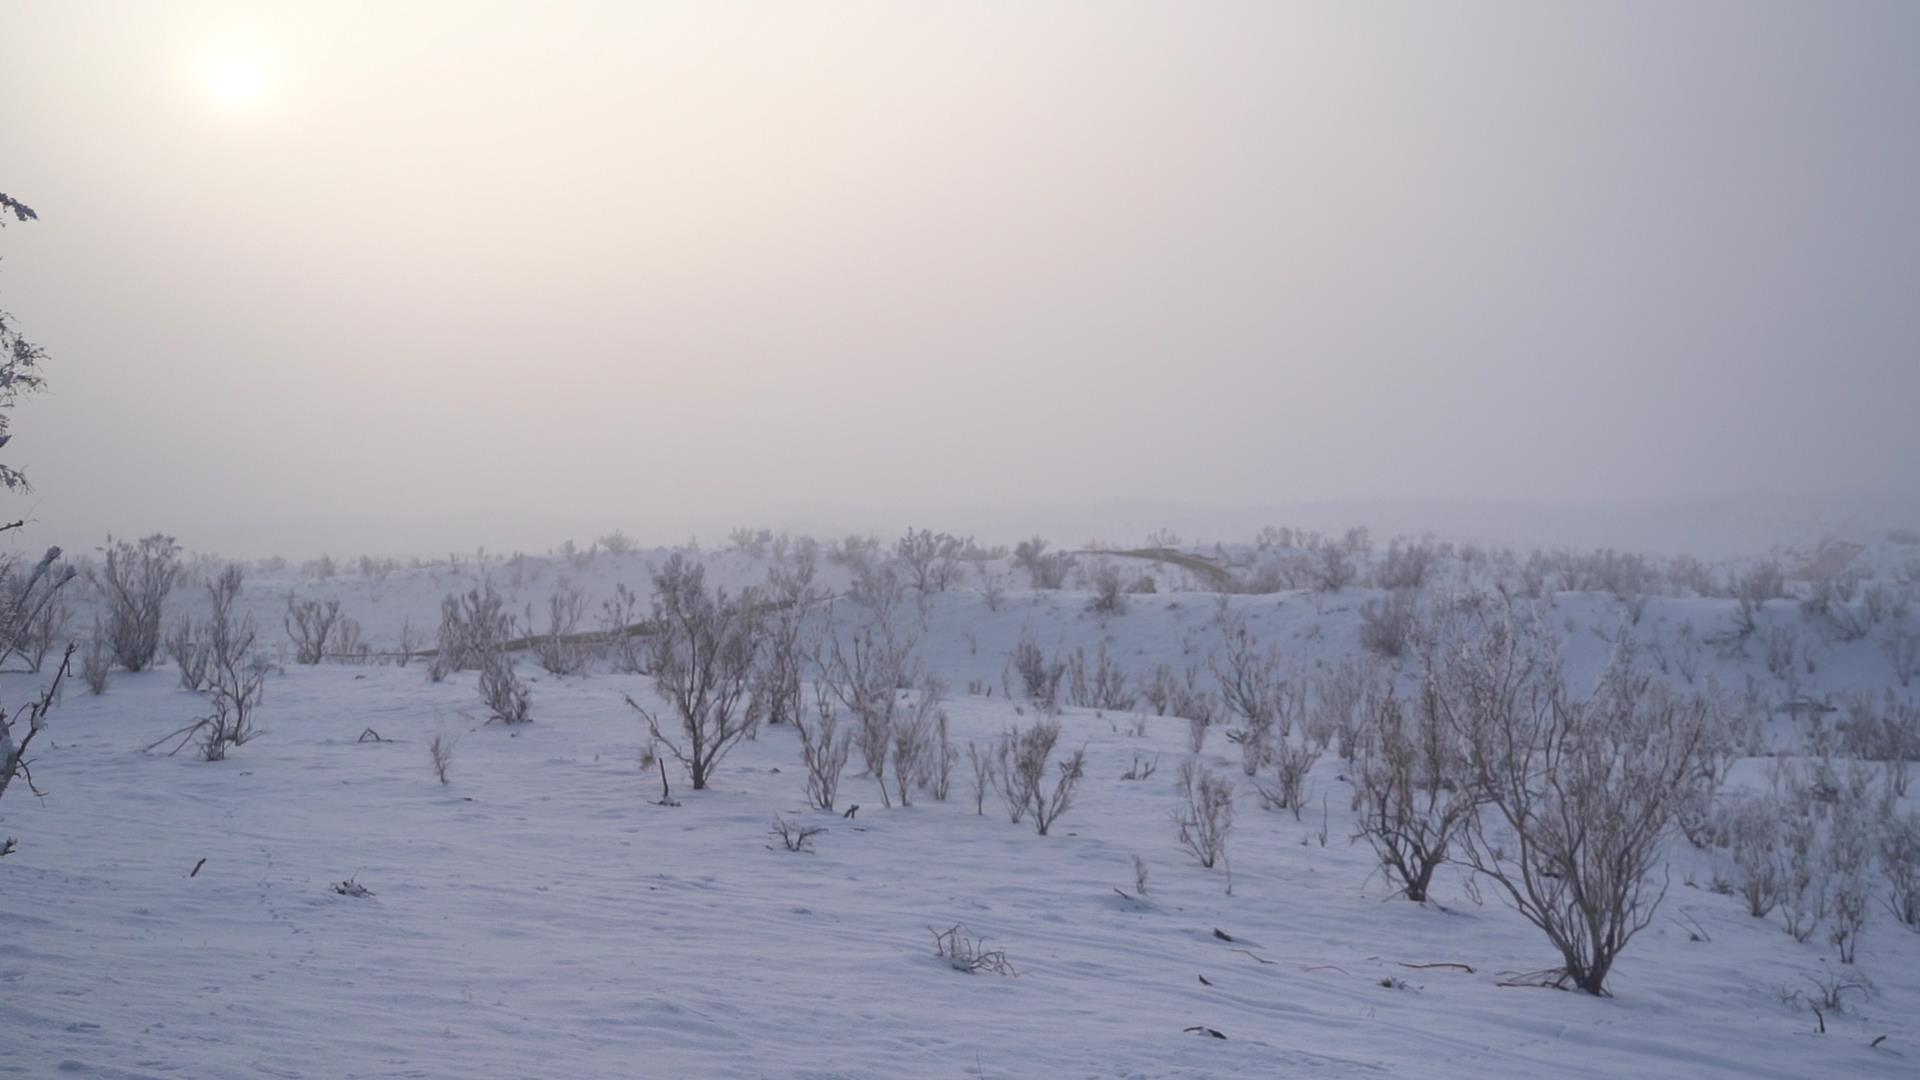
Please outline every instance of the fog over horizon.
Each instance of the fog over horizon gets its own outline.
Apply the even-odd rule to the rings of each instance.
[[[161,531],[230,555],[538,549],[620,528],[648,543],[723,539],[727,526],[953,532],[1133,541],[1158,526],[1210,540],[1289,510],[1309,528],[1351,523],[1503,540],[1726,549],[1833,528],[1920,525],[1920,62],[1920,6],[1896,3],[794,5],[754,4],[60,4],[9,4],[0,45],[0,188],[40,215],[0,230],[0,304],[47,353],[48,392],[19,402],[6,458],[34,482],[4,513],[34,520],[12,542],[89,549],[106,536]]]

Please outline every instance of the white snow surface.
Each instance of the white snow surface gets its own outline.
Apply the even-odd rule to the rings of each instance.
[[[1920,939],[1876,909],[1853,970],[1875,988],[1815,1033],[1812,1014],[1781,996],[1838,967],[1834,951],[1707,889],[1713,859],[1675,840],[1661,915],[1621,956],[1608,998],[1498,984],[1556,961],[1543,937],[1494,896],[1449,867],[1424,907],[1397,897],[1354,832],[1341,760],[1329,753],[1314,770],[1306,819],[1263,810],[1241,782],[1229,875],[1200,867],[1175,842],[1173,772],[1188,747],[1185,723],[1067,709],[1062,746],[1087,746],[1081,798],[1046,838],[1009,821],[991,792],[980,816],[962,775],[949,799],[888,809],[851,762],[841,800],[863,805],[853,820],[806,809],[794,733],[770,727],[726,757],[710,790],[692,793],[672,771],[678,807],[659,806],[659,774],[639,769],[644,730],[622,695],[649,695],[651,679],[604,671],[556,679],[521,661],[534,683],[534,723],[513,729],[481,723],[472,672],[429,683],[421,666],[291,665],[269,680],[260,736],[218,764],[139,751],[204,708],[167,667],[114,679],[103,697],[70,685],[33,762],[39,799],[16,786],[0,804],[0,832],[22,842],[0,865],[0,1076],[121,1078],[1052,1077],[1912,1077],[1920,1074]],[[1124,615],[1096,620],[1083,593],[1012,591],[996,613],[970,588],[931,598],[917,651],[954,689],[947,706],[956,740],[984,740],[1035,717],[1002,691],[1005,656],[1025,628],[1049,648],[1106,646],[1133,674],[1203,662],[1218,635],[1216,598],[1182,591],[1135,597]],[[473,579],[447,569],[247,584],[266,641],[278,644],[286,590],[340,599],[378,648],[406,622],[430,635],[441,596]],[[1357,652],[1357,610],[1373,591],[1233,597],[1227,604],[1307,671]],[[1598,671],[1625,616],[1614,597],[1565,593],[1552,599],[1575,680]],[[1870,641],[1825,648],[1794,692],[1815,697],[1887,686],[1886,665]],[[536,609],[562,573],[599,598],[623,581],[645,596],[648,553],[545,568],[509,591]],[[1007,952],[1017,976],[963,975],[935,957],[930,929],[958,924]],[[1637,633],[1717,625],[1728,601],[1653,597]],[[812,854],[785,852],[767,834],[775,814],[826,827]],[[1702,677],[1732,688],[1768,674],[1755,658],[1705,656]],[[737,588],[762,578],[764,564],[729,553],[707,557],[713,579]],[[460,733],[449,786],[434,781],[425,742],[437,728]],[[1202,755],[1241,780],[1234,746],[1215,735]],[[1119,779],[1138,755],[1161,762],[1150,780]],[[1135,854],[1152,869],[1146,897],[1131,894]],[[39,680],[9,674],[0,688],[14,702]],[[355,898],[330,887],[350,878],[372,892]],[[1786,624],[1797,617],[1783,600],[1763,613]],[[170,610],[191,610],[198,589],[183,589]]]

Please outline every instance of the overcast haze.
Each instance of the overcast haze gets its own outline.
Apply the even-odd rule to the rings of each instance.
[[[50,393],[21,403],[8,460],[29,470],[39,543],[160,529],[233,554],[548,544],[617,527],[662,542],[739,523],[926,521],[939,508],[1003,509],[1125,501],[1227,507],[1417,499],[1571,504],[1844,491],[1920,496],[1920,5],[1739,3],[1653,4],[360,5],[259,6],[10,3],[0,6],[0,187],[41,214],[0,232],[0,302],[49,353]]]

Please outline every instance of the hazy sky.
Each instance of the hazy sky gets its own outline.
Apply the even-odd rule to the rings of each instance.
[[[614,527],[662,541],[820,506],[897,510],[1136,499],[1232,505],[1413,497],[1577,501],[1841,487],[1920,492],[1920,5],[1853,3],[956,4],[250,5],[47,3],[0,2],[0,188],[38,209],[42,220],[0,230],[0,301],[50,353],[50,392],[19,407],[10,457],[38,486],[6,511],[37,515],[42,542],[162,529],[231,553],[543,544]]]

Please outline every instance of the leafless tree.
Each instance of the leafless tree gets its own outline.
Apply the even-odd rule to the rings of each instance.
[[[645,720],[650,734],[688,769],[693,789],[704,790],[718,761],[757,724],[759,706],[749,693],[759,649],[758,594],[750,588],[735,599],[720,588],[706,588],[703,567],[676,552],[653,576],[654,591],[653,620],[656,628],[650,658],[657,694],[670,705],[676,722],[663,728],[655,712],[627,697],[628,702]],[[667,733],[677,727],[679,739]]]

